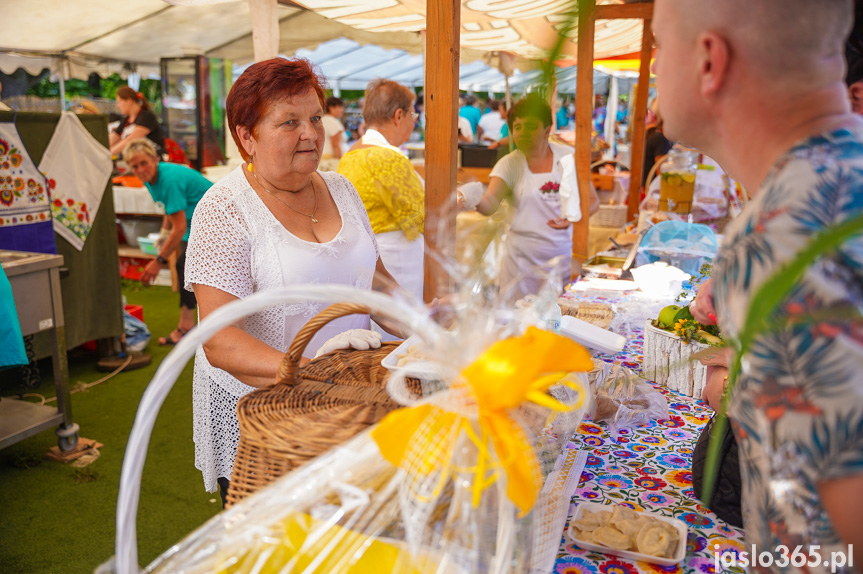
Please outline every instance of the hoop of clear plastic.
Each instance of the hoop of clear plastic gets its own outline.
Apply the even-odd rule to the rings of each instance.
[[[563,524],[558,524],[561,506],[571,494],[553,488],[560,457],[581,421],[589,390],[583,373],[568,373],[546,391],[562,408],[553,409],[526,401],[507,413],[538,462],[530,470],[543,486],[529,511],[519,510],[508,495],[508,480],[492,442],[476,440],[485,435],[473,396],[465,385],[456,384],[462,370],[496,341],[519,334],[541,320],[527,313],[501,315],[497,300],[482,302],[469,286],[456,301],[457,324],[447,332],[433,322],[422,304],[347,287],[319,286],[280,289],[255,295],[218,309],[185,337],[162,364],[142,400],[126,453],[118,502],[116,559],[101,571],[125,574],[138,571],[135,531],[135,518],[146,446],[158,409],[185,364],[210,336],[244,316],[268,306],[302,300],[359,302],[422,337],[424,355],[393,373],[387,388],[407,408],[430,407],[416,435],[446,442],[451,448],[430,454],[416,439],[409,442],[403,462],[397,466],[386,460],[372,436],[375,426],[288,474],[211,519],[148,566],[145,572],[251,574],[278,573],[454,573],[458,574],[547,572],[552,566]],[[427,375],[429,367],[435,368],[443,390],[422,398],[409,394],[403,380],[419,367]],[[478,466],[482,460],[492,461],[480,472]],[[454,417],[461,422],[456,425],[443,424]]]

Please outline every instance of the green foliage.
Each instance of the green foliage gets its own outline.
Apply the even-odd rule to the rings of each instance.
[[[118,88],[129,84],[118,74],[113,74],[109,77],[100,79],[98,88],[93,87],[88,81],[77,79],[70,79],[65,81],[66,94],[68,98],[78,97],[115,99]],[[142,79],[139,90],[148,100],[156,113],[161,109],[161,84],[159,80]],[[29,90],[26,95],[32,95],[43,98],[58,98],[60,94],[59,82],[53,82],[47,76]]]
[[[664,324],[658,320],[653,320],[652,325],[657,328],[672,332],[687,343],[694,340],[700,343],[716,347],[726,345],[722,340],[718,325],[704,325],[694,319],[688,304],[677,312],[671,324]],[[704,263],[699,270],[699,274],[690,281],[689,287],[681,291],[675,300],[675,304],[689,299],[695,295],[699,286],[709,278],[712,271],[712,264]]]
[[[698,289],[710,276],[712,272],[712,264],[706,261],[700,268],[697,276],[689,281],[689,288],[682,290],[675,300],[675,302],[679,302],[683,300],[687,300],[695,296]]]

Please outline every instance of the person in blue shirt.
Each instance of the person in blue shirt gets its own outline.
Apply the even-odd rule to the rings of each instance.
[[[141,138],[130,142],[124,151],[123,157],[135,175],[143,181],[154,201],[165,206],[165,215],[160,240],[157,244],[158,256],[144,268],[141,280],[144,285],[149,285],[163,267],[168,264],[167,257],[180,248],[175,266],[180,284],[180,318],[177,328],[167,336],[159,338],[159,345],[175,345],[195,324],[195,312],[197,305],[194,293],[183,289],[186,249],[194,210],[199,201],[213,184],[198,172],[185,165],[160,162],[155,146],[149,140]]]
[[[476,107],[477,99],[474,95],[468,95],[465,99],[465,105],[460,108],[459,115],[466,118],[470,123],[474,134],[477,134],[477,129],[482,113],[480,109]]]
[[[565,130],[569,126],[570,120],[568,112],[567,103],[564,101],[560,106],[556,114],[556,122],[557,130]]]

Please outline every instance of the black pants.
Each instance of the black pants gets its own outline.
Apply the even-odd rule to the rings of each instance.
[[[222,501],[222,509],[224,510],[226,506],[227,498],[227,494],[230,482],[227,478],[219,477],[217,480],[219,487],[220,494]]]
[[[178,276],[180,299],[180,306],[192,310],[196,309],[196,298],[194,293],[185,289],[185,269],[187,242],[181,241],[175,268]]]

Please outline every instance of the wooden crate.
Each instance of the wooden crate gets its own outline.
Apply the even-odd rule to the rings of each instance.
[[[688,396],[699,399],[706,382],[707,368],[698,361],[691,358],[694,354],[709,347],[704,344],[693,341],[686,343],[676,335],[655,327],[647,320],[644,333],[643,360],[643,373],[644,377]]]

